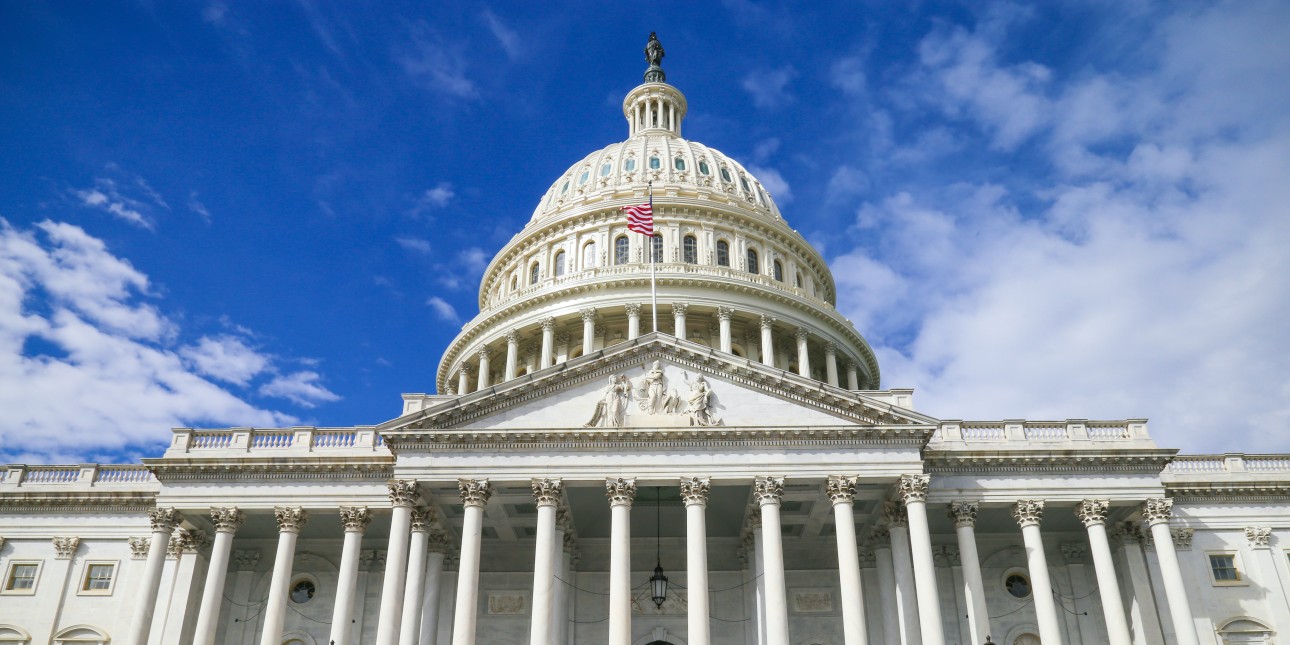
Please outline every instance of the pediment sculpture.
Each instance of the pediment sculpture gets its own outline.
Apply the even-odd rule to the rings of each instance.
[[[675,389],[669,389],[668,379],[659,361],[654,361],[635,385],[625,374],[610,375],[607,384],[595,406],[591,418],[583,427],[624,427],[629,416],[637,418],[688,416],[689,426],[708,427],[722,425],[721,421],[712,412],[712,391],[706,379],[701,374],[692,379],[686,378],[689,388],[688,396],[684,401]],[[630,405],[636,402],[635,411]],[[674,425],[670,422],[659,425]]]

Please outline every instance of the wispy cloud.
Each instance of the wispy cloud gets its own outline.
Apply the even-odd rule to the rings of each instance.
[[[452,305],[442,298],[438,296],[432,296],[426,302],[441,320],[453,323],[459,323],[460,319],[456,310]]]
[[[786,105],[792,102],[794,98],[788,89],[789,84],[797,75],[796,71],[790,64],[775,69],[754,71],[745,76],[742,86],[751,96],[755,105],[759,108],[766,109],[775,109]]]
[[[510,60],[518,60],[523,57],[524,47],[518,33],[505,24],[491,9],[485,9],[483,16],[485,23],[507,55]]]
[[[446,206],[456,197],[452,184],[448,182],[440,182],[435,186],[424,191],[414,199],[413,206],[409,209],[408,214],[415,217]]]
[[[459,99],[474,99],[480,96],[475,82],[466,75],[466,59],[456,48],[446,45],[438,34],[424,21],[419,21],[411,27],[410,41],[396,58],[406,74],[421,87],[445,97]]]
[[[192,368],[199,373],[222,381],[241,385],[245,385],[254,377],[269,369],[271,362],[270,358],[247,345],[244,339],[229,335],[202,337],[196,344],[180,348],[179,353]]]
[[[425,239],[404,236],[400,236],[395,238],[396,243],[405,250],[420,254],[429,254],[432,249],[431,244]]]
[[[202,201],[200,201],[197,191],[190,191],[187,205],[190,210],[200,216],[207,224],[211,223],[212,219],[211,213]]]
[[[321,375],[312,371],[300,371],[278,376],[261,386],[259,390],[261,395],[287,399],[302,407],[312,408],[320,403],[336,401],[341,398],[321,384]]]
[[[793,200],[793,194],[790,185],[777,170],[767,167],[749,166],[748,170],[758,179],[766,190],[773,198],[778,205],[785,205]]]
[[[133,225],[150,230],[155,230],[154,213],[159,210],[169,210],[169,206],[165,199],[143,178],[125,171],[113,162],[104,167],[104,176],[94,177],[92,187],[71,190],[72,195],[80,205],[108,213],[121,220]]]

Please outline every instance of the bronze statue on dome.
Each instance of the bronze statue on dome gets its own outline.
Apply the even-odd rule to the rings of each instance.
[[[664,49],[654,32],[651,33],[644,51],[649,67],[644,76],[644,81],[648,83],[655,82],[665,82],[666,76],[661,67],[661,62],[665,55]]]

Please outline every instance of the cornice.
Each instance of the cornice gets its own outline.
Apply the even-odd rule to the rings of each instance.
[[[393,476],[395,457],[391,455],[344,458],[322,458],[285,456],[278,458],[269,458],[258,456],[250,458],[163,458],[143,460],[161,482],[207,481],[318,480],[387,481]]]
[[[1020,473],[1068,474],[1073,473],[1102,472],[1158,475],[1177,451],[1166,449],[1153,449],[1129,448],[1122,450],[1098,450],[1066,449],[1048,451],[1031,449],[986,451],[956,451],[926,450],[923,455],[925,472],[939,475],[962,474]]]
[[[1283,502],[1290,498],[1290,482],[1197,482],[1177,483],[1165,482],[1166,495],[1180,501],[1195,502],[1215,502],[1228,504],[1242,502]]]
[[[24,492],[0,493],[0,513],[50,513],[85,512],[140,513],[155,507],[156,491],[88,491],[66,492]]]
[[[385,433],[387,443],[399,451],[457,450],[470,451],[480,450],[507,451],[602,449],[608,446],[625,449],[686,449],[715,450],[754,447],[801,448],[921,446],[931,434],[931,428],[919,426],[840,426],[782,427],[751,427],[668,429],[595,430],[553,428],[545,429],[501,430],[406,429]]]

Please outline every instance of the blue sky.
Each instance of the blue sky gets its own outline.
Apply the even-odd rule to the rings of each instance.
[[[431,391],[440,352],[476,309],[477,280],[488,258],[524,224],[551,181],[586,153],[626,137],[620,98],[641,79],[645,37],[656,30],[667,50],[665,69],[690,102],[685,134],[738,158],[771,189],[787,218],[826,254],[839,281],[839,306],[876,347],[886,387],[915,387],[920,409],[947,418],[1150,418],[1158,442],[1189,451],[1290,451],[1290,181],[1290,5],[1283,2],[817,3],[383,3],[372,7],[302,2],[0,3],[0,438],[0,461],[129,460],[161,450],[172,426],[376,424],[397,414],[400,392]]]

